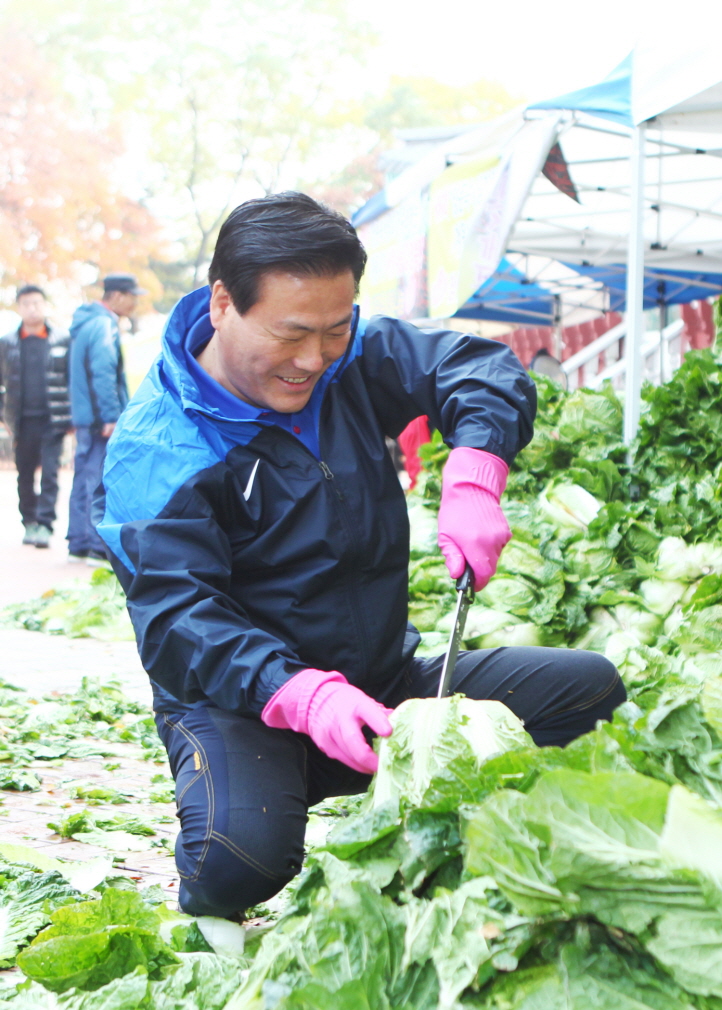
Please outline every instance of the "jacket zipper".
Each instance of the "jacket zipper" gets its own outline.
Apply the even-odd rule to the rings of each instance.
[[[296,445],[300,445],[304,453],[307,453],[313,457],[333,493],[340,504],[340,509],[343,525],[349,538],[353,542],[355,538],[355,526],[352,518],[349,514],[343,493],[337,485],[334,474],[326,462],[317,459],[304,444],[280,427],[280,432],[292,439]],[[351,616],[356,626],[363,667],[368,669],[370,665],[370,658],[366,633],[361,614],[360,602],[353,583],[349,579],[345,579],[351,604]]]
[[[326,463],[322,461],[319,461],[319,466],[326,480],[333,481],[335,480],[334,475]],[[343,494],[336,483],[333,486],[333,490],[341,503],[345,501]]]
[[[370,662],[367,637],[361,611],[360,602],[355,588],[351,580],[346,580],[349,594],[352,602],[352,617],[356,625],[363,667],[368,669]],[[355,526],[346,506],[344,495],[336,483],[334,475],[329,466],[324,461],[320,460],[318,465],[326,480],[332,482],[331,486],[338,500],[341,504],[340,511],[342,515],[342,521],[351,542],[355,541]]]

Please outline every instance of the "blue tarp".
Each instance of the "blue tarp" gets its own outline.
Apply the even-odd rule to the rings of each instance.
[[[722,292],[722,274],[713,273],[680,271],[649,267],[644,268],[644,309],[651,309],[661,304],[684,304],[696,300],[704,299]],[[614,264],[602,266],[585,266],[577,264],[565,264],[575,271],[603,284],[609,292],[610,302],[609,307],[610,311],[625,312],[626,308],[626,293],[627,273],[625,264]]]
[[[553,326],[555,306],[553,294],[528,279],[504,257],[495,272],[456,313],[454,317],[483,319],[517,324],[523,326]]]
[[[530,105],[528,109],[549,110],[577,110],[627,126],[633,126],[631,101],[632,52],[600,83],[558,97]]]
[[[352,215],[351,221],[354,227],[358,227],[373,220],[389,209],[389,207],[386,196],[386,190],[382,189],[372,197],[360,208]]]

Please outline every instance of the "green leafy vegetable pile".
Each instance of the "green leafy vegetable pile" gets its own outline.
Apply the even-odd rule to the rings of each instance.
[[[13,1010],[45,1010],[58,1007],[67,1010],[175,1010],[182,1007],[192,1010],[220,1010],[238,988],[248,963],[244,955],[245,933],[239,925],[209,918],[196,920],[167,908],[157,887],[138,894],[127,879],[96,880],[91,890],[80,891],[69,883],[77,869],[51,860],[59,868],[44,872],[31,850],[15,847],[14,861],[0,856],[0,957],[3,965],[16,964],[25,980],[0,992],[0,1006]]]
[[[158,738],[152,714],[146,707],[128,699],[116,681],[103,683],[84,677],[76,694],[48,696],[30,705],[24,691],[0,680],[0,789],[35,791],[40,787],[36,772],[41,764],[51,765],[65,759],[115,756],[117,744],[129,742],[140,745],[147,760],[163,760],[165,752]],[[79,783],[76,789],[76,796],[89,801],[126,802],[128,798],[116,790],[101,790],[102,795],[93,787],[85,787]]]
[[[230,1010],[337,1010],[414,1008],[418,1010],[460,1010],[465,1006],[499,1010],[544,1010],[548,1009],[720,1010],[722,1000],[722,809],[711,801],[707,771],[722,759],[722,741],[706,718],[701,695],[672,698],[652,691],[647,712],[628,702],[613,725],[601,727],[565,749],[535,749],[517,719],[498,703],[455,699],[407,701],[393,713],[394,735],[380,745],[380,769],[360,813],[335,829],[325,847],[313,853],[286,914],[263,939],[243,986],[228,1004]],[[689,732],[692,726],[707,739],[698,765],[688,759],[694,748]]]
[[[690,352],[670,383],[658,388],[647,387],[639,437],[630,459],[621,441],[622,407],[611,387],[596,393],[583,389],[567,394],[545,377],[537,377],[540,407],[534,440],[512,466],[503,506],[515,537],[502,554],[497,573],[470,610],[465,633],[467,648],[517,644],[577,647],[605,652],[629,681],[648,679],[652,672],[699,678],[719,667],[722,639],[722,365],[715,349]],[[449,637],[453,591],[435,541],[435,515],[438,508],[441,470],[448,452],[437,434],[425,452],[426,476],[410,504],[412,535],[410,614],[423,636],[422,651],[435,654]]]
[[[134,640],[134,634],[125,603],[125,597],[114,573],[109,568],[101,567],[95,570],[88,582],[79,582],[71,587],[47,591],[41,598],[25,603],[7,606],[2,613],[2,625],[12,627],[20,627],[34,631],[41,631],[51,634],[62,634],[72,638],[89,637],[107,641]]]

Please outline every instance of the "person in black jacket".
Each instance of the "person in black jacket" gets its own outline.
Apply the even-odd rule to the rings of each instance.
[[[35,285],[25,285],[17,291],[17,309],[22,319],[21,326],[0,338],[0,410],[4,423],[13,437],[18,479],[19,507],[25,529],[23,543],[47,549],[56,516],[55,508],[58,490],[58,473],[64,437],[71,425],[68,385],[68,365],[69,333],[51,325],[46,318],[47,304],[43,290]],[[35,472],[41,467],[40,494],[35,490]]]
[[[408,697],[435,697],[443,658],[417,658],[419,634],[408,622],[409,526],[405,498],[385,443],[424,413],[452,449],[443,476],[438,540],[453,579],[470,565],[477,590],[487,582],[510,534],[499,503],[509,465],[532,436],[536,387],[512,352],[502,343],[450,331],[427,332],[392,317],[360,318],[354,299],[367,256],[351,224],[303,194],[286,193],[244,203],[223,223],[209,273],[210,286],[182,298],[168,318],[160,357],[120,418],[111,438],[94,517],[128,601],[142,661],[151,678],[158,730],[170,757],[181,825],[176,847],[181,907],[191,914],[233,916],[277,893],[301,868],[307,808],[326,797],[364,791],[378,762],[365,734],[390,734],[389,711]],[[626,695],[615,666],[599,654],[531,647],[461,652],[451,687],[471,698],[501,700],[521,719],[538,745],[564,745],[609,717]]]

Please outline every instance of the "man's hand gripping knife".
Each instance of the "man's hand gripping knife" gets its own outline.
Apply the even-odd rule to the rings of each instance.
[[[499,503],[508,478],[508,466],[502,459],[484,451],[466,447],[459,447],[451,450],[443,472],[441,502],[438,519],[438,543],[451,577],[456,579],[463,575],[467,562],[473,570],[475,591],[480,591],[489,581],[495,572],[502,549],[511,538],[511,532]]]
[[[268,726],[307,734],[326,756],[340,761],[358,772],[373,774],[378,768],[378,758],[365,739],[361,728],[365,725],[378,735],[389,736],[393,730],[387,716],[392,712],[352,685],[340,673],[307,669],[298,673],[273,695],[262,711],[261,719]]]

